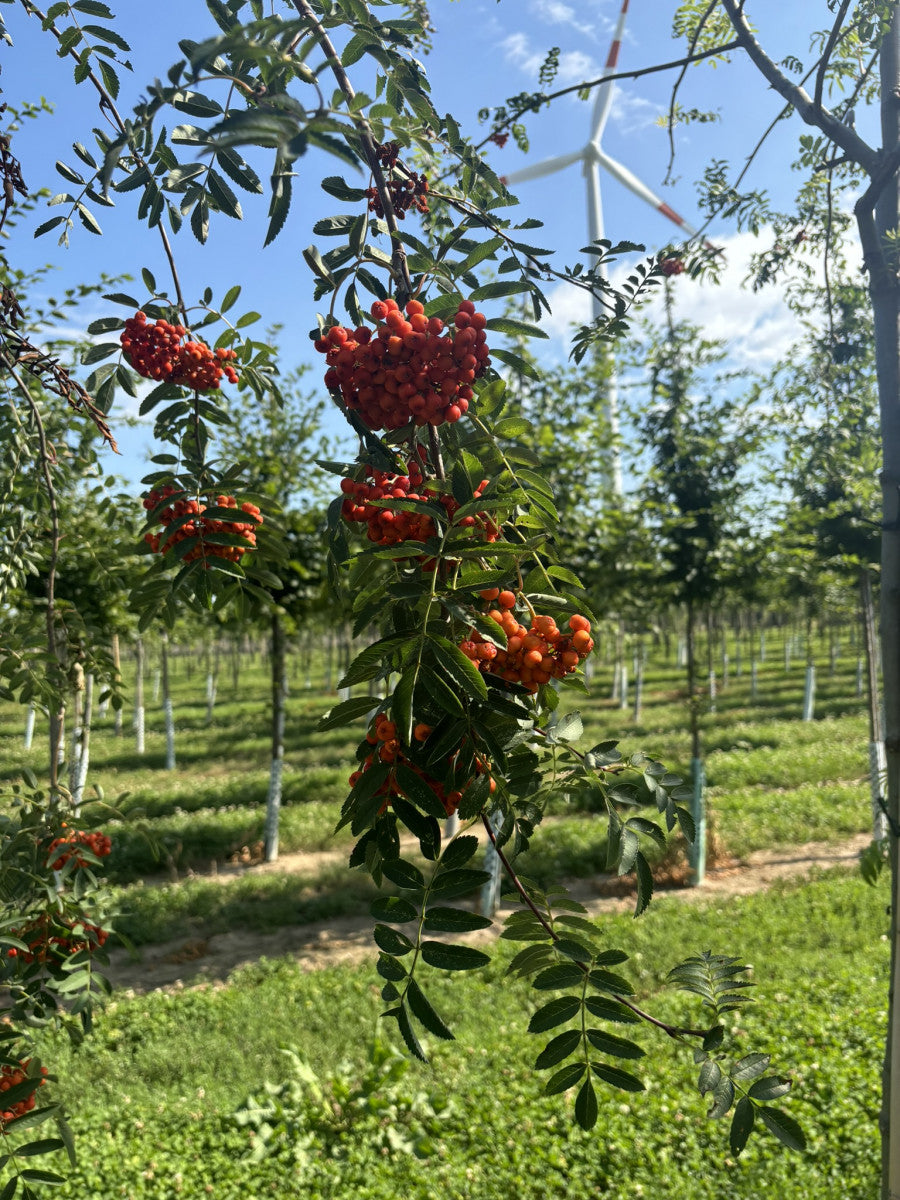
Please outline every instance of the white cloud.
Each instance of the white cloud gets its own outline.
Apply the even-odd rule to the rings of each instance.
[[[525,33],[516,32],[503,39],[501,46],[506,60],[520,69],[522,73],[528,76],[531,83],[536,85],[540,69],[546,58],[546,49],[535,50]],[[554,83],[554,87],[565,87],[599,76],[601,68],[590,55],[580,50],[565,51],[559,55],[557,74]]]
[[[614,85],[614,96],[610,119],[613,123],[632,134],[638,130],[657,127],[660,112],[659,104],[630,92],[622,90],[618,85]]]
[[[702,284],[682,276],[675,281],[676,315],[700,327],[706,337],[724,341],[730,362],[735,366],[765,370],[784,357],[802,333],[799,321],[788,309],[778,289],[770,288],[755,293],[742,286],[748,272],[751,254],[762,243],[748,234],[738,234],[715,242],[723,249],[726,263],[720,284]],[[571,347],[572,326],[587,323],[591,315],[591,300],[587,293],[570,284],[560,283],[546,293],[553,312],[541,322],[553,342],[552,353],[562,361]],[[663,304],[661,289],[641,313],[650,319],[662,319]],[[613,271],[613,283],[628,274],[628,266]]]
[[[578,25],[575,9],[559,0],[533,0],[532,10],[535,16],[550,23]]]

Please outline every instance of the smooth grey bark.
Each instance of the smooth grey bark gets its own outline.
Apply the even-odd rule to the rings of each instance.
[[[77,764],[72,791],[72,804],[74,816],[79,815],[86,784],[90,754],[90,741],[93,711],[93,695],[94,677],[92,671],[85,674],[81,716],[78,734],[78,745]]]
[[[144,688],[145,656],[142,638],[138,637],[135,646],[136,672],[135,676],[134,713],[134,724],[137,754],[145,754],[145,721]]]
[[[691,744],[691,779],[693,790],[691,805],[691,813],[695,826],[695,836],[687,854],[691,870],[691,886],[699,886],[705,878],[706,850],[705,774],[702,761],[700,719],[700,701],[697,694],[695,628],[695,615],[693,602],[688,599],[686,607],[686,665]]]
[[[264,854],[266,863],[276,861],[278,856],[279,820],[282,792],[284,747],[286,680],[286,659],[284,630],[277,610],[272,614],[271,627],[271,709],[272,731],[270,776],[267,797],[264,842]]]
[[[867,683],[867,706],[869,722],[869,766],[873,835],[877,841],[888,836],[888,823],[880,802],[886,767],[883,722],[878,677],[878,652],[871,572],[868,568],[863,568],[860,573],[861,622],[865,655]]]
[[[166,750],[165,766],[167,770],[174,770],[176,765],[175,752],[175,739],[173,703],[170,691],[170,677],[168,643],[168,634],[164,632],[161,638],[160,655],[160,675],[165,724]]]
[[[121,684],[121,658],[120,641],[118,633],[112,633],[111,646],[117,686]],[[114,709],[114,735],[118,737],[122,736],[123,730],[123,711],[121,706]]]

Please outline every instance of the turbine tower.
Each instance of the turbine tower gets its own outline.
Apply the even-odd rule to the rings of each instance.
[[[554,173],[580,161],[586,183],[588,236],[591,244],[604,237],[600,181],[601,168],[676,225],[688,237],[697,236],[697,231],[630,171],[604,151],[600,144],[611,109],[614,83],[602,82],[598,85],[592,113],[590,138],[582,148],[573,152],[553,157],[501,177],[505,185],[512,185]],[[607,385],[606,412],[612,437],[611,482],[615,496],[622,496],[621,456],[618,443],[619,422],[616,377],[613,371]],[[601,76],[603,80],[615,73],[630,0],[623,0],[607,60]],[[596,319],[603,312],[598,298],[592,295],[592,318]],[[605,272],[601,264],[600,270],[605,279]]]

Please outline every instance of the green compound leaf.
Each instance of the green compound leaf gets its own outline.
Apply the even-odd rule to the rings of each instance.
[[[577,1123],[582,1129],[589,1130],[595,1126],[598,1114],[598,1105],[595,1090],[590,1076],[587,1077],[579,1091],[575,1104],[575,1115]]]
[[[577,986],[583,982],[584,972],[581,968],[574,964],[556,964],[541,972],[535,978],[532,986],[539,990],[551,990],[568,988]]]
[[[572,1029],[558,1035],[549,1042],[538,1056],[535,1062],[535,1070],[544,1070],[556,1065],[573,1053],[580,1045],[582,1036],[580,1029]]]
[[[426,1030],[442,1040],[454,1040],[454,1035],[437,1013],[425,996],[415,979],[410,979],[407,991],[407,1001],[414,1016],[419,1020]]]
[[[585,1000],[585,1006],[592,1015],[601,1019],[627,1024],[639,1024],[641,1019],[617,1001],[603,997],[587,996]]]
[[[557,1094],[567,1090],[579,1082],[587,1069],[587,1064],[583,1062],[566,1064],[549,1079],[544,1089],[544,1093],[548,1095]]]
[[[727,1114],[734,1102],[735,1096],[735,1090],[734,1085],[729,1077],[723,1076],[713,1090],[713,1104],[707,1115],[712,1119],[720,1119]]]
[[[392,956],[386,953],[382,952],[379,957],[376,969],[379,975],[384,979],[391,982],[397,982],[406,979],[406,971],[400,962]]]
[[[528,1032],[533,1033],[543,1032],[569,1021],[578,1015],[581,1009],[581,1001],[579,997],[573,996],[563,996],[555,999],[538,1009],[533,1015],[528,1026]]]
[[[609,1065],[592,1061],[590,1065],[594,1074],[605,1082],[618,1089],[633,1093],[644,1091],[646,1087],[641,1080],[627,1072]]]
[[[450,907],[435,906],[426,910],[423,927],[426,932],[445,932],[458,933],[474,931],[490,927],[493,923],[490,919],[464,910]]]
[[[394,923],[406,923],[417,919],[418,913],[414,905],[401,896],[378,896],[372,903],[370,909],[372,916],[379,920]]]
[[[791,1080],[778,1076],[772,1076],[758,1080],[749,1090],[748,1094],[752,1099],[763,1102],[779,1098],[785,1095],[791,1090],[792,1084]]]
[[[400,1007],[385,1014],[396,1016],[401,1034],[411,1054],[422,1062],[427,1062],[427,1058],[421,1045],[414,1031],[405,1006],[401,1005]]]
[[[737,1157],[741,1154],[753,1129],[755,1114],[755,1108],[752,1102],[745,1096],[738,1101],[732,1120],[729,1137],[731,1151]]]
[[[489,955],[472,947],[425,940],[421,945],[421,957],[429,965],[446,971],[462,971],[478,969],[491,961]]]
[[[401,956],[407,954],[414,949],[414,944],[407,936],[387,925],[379,924],[374,927],[373,937],[378,947],[388,955]]]
[[[624,1059],[638,1059],[644,1057],[645,1051],[635,1043],[598,1029],[588,1029],[585,1034],[594,1048],[605,1054]]]
[[[731,1077],[735,1082],[746,1083],[756,1079],[763,1075],[768,1067],[772,1056],[762,1053],[752,1053],[740,1059],[731,1072]]]
[[[806,1139],[800,1126],[794,1119],[780,1110],[766,1106],[759,1108],[759,1114],[765,1126],[786,1148],[800,1152],[806,1150]]]

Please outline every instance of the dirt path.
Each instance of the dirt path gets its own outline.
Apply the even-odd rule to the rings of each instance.
[[[367,916],[355,916],[311,924],[283,926],[268,934],[232,931],[205,939],[178,940],[143,948],[137,961],[126,949],[114,949],[108,975],[114,987],[141,992],[168,987],[225,980],[234,969],[263,957],[274,958],[291,955],[308,971],[337,964],[353,963],[376,957],[371,935],[373,920]],[[700,901],[715,896],[744,895],[764,890],[777,880],[808,875],[812,870],[854,866],[871,837],[861,833],[841,844],[813,842],[794,847],[755,852],[739,863],[710,870],[701,888],[659,888],[658,894],[667,894],[685,901]],[[588,880],[569,881],[571,893],[594,915],[628,909],[634,901],[628,896],[608,894],[611,881],[606,876]],[[277,863],[249,868],[258,872],[309,872],[329,861],[345,861],[345,851],[328,851],[317,854],[286,854]],[[494,940],[500,927],[496,922],[494,928],[451,940],[473,943]],[[245,868],[230,868],[218,874],[224,883]]]

